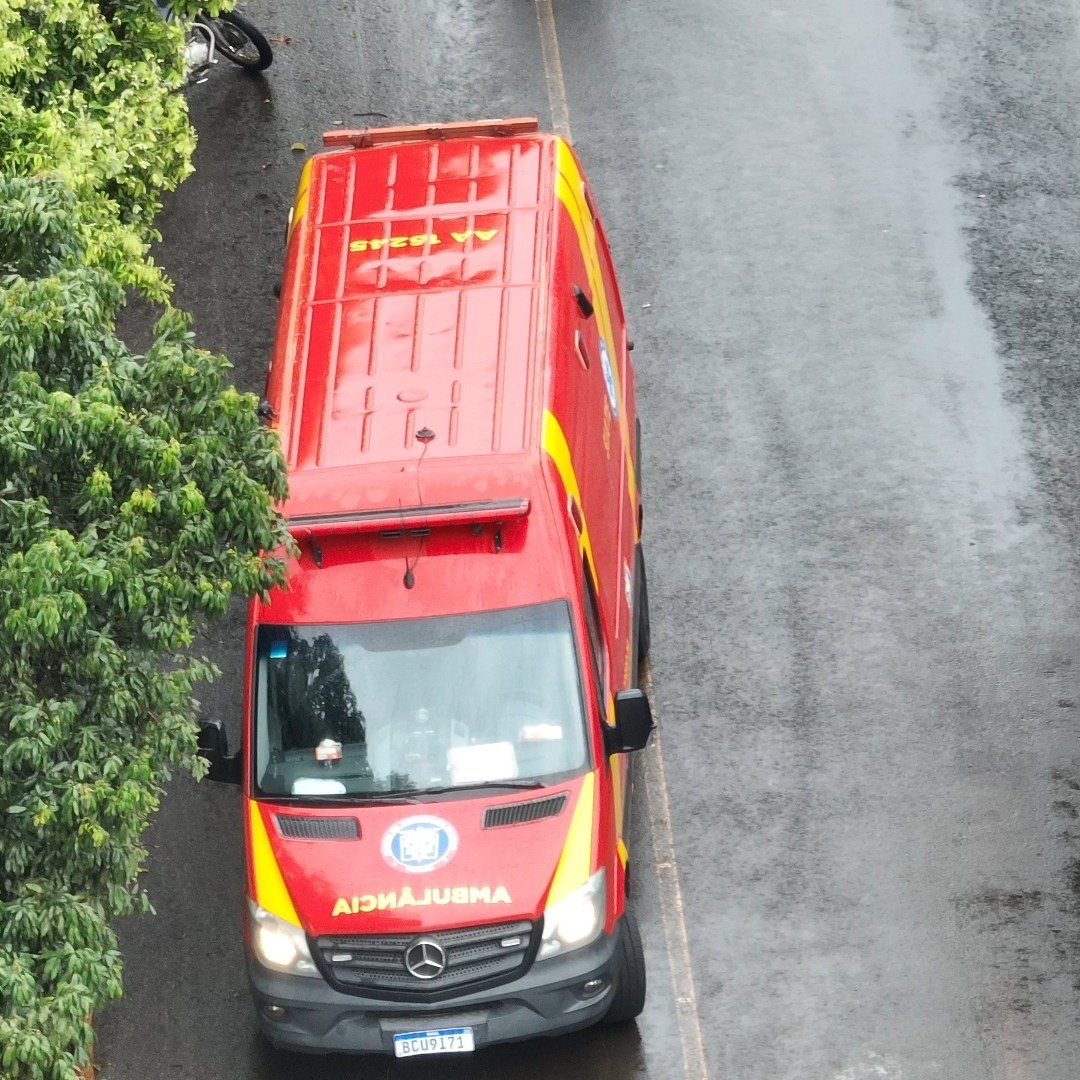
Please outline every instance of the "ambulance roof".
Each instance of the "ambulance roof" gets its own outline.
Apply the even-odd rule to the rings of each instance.
[[[425,427],[434,433],[425,453],[425,474],[448,474],[445,467],[473,456],[531,455],[539,445],[544,389],[542,330],[553,189],[554,136],[532,134],[512,137],[476,137],[349,149],[315,155],[296,207],[297,248],[293,284],[282,297],[289,310],[279,329],[289,335],[290,346],[274,362],[284,362],[276,410],[291,480],[290,514],[314,511],[329,491],[324,470],[352,469],[416,461],[422,448],[415,435]],[[374,491],[369,498],[347,500],[355,505],[383,501]]]

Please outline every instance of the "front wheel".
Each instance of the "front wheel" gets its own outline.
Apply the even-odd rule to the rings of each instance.
[[[258,28],[238,13],[231,11],[214,18],[202,18],[210,27],[214,35],[217,51],[234,63],[248,70],[261,71],[269,67],[273,61],[273,54],[270,44]]]
[[[620,1023],[635,1019],[643,1011],[646,995],[646,972],[644,955],[639,930],[633,913],[628,907],[623,914],[623,926],[614,966],[614,995],[608,1011],[604,1019],[606,1023]]]

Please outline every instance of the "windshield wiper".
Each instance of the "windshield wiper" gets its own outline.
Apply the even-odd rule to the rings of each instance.
[[[392,790],[350,793],[348,797],[360,802],[375,801],[397,803],[411,803],[416,801],[415,796],[419,793],[411,789],[392,789]]]
[[[545,786],[540,780],[526,780],[508,779],[504,780],[481,781],[470,783],[421,788],[415,790],[414,795],[421,795],[442,794],[463,791],[491,789],[537,789]]]
[[[372,803],[393,804],[415,804],[421,796],[445,794],[464,791],[520,789],[533,790],[546,786],[541,780],[508,779],[421,788],[399,788],[367,792],[352,792],[334,795],[329,794],[305,796],[288,795],[264,796],[273,801],[292,802],[306,806],[323,806],[328,807],[361,806]]]
[[[288,794],[262,794],[265,800],[284,804],[291,803],[307,807],[326,807],[361,806],[373,802],[411,804],[416,802],[413,791],[404,789],[391,791],[355,792],[333,795],[326,794],[322,795],[299,796]]]

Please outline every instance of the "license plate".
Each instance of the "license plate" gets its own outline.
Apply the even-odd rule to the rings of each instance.
[[[400,1058],[431,1054],[463,1052],[470,1052],[475,1049],[472,1027],[458,1028],[396,1034],[393,1039],[395,1056]]]

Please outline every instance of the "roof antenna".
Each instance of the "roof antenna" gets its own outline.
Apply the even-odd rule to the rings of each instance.
[[[403,581],[405,589],[412,589],[415,584],[415,578],[412,567],[410,566],[407,542],[407,533],[405,525],[405,519],[401,501],[399,498],[399,510],[401,517],[401,534],[405,558],[405,571]]]
[[[404,587],[411,590],[415,584],[414,570],[422,552],[424,539],[421,538],[420,547],[410,566],[408,554],[404,513],[399,499],[399,508],[402,520],[402,536],[405,553],[406,568],[403,580]],[[419,471],[428,447],[435,437],[435,433],[426,426],[417,431],[415,437],[422,445],[422,451],[417,463],[416,478],[418,505],[423,506],[423,502],[419,479]]]
[[[419,480],[420,469],[429,444],[434,440],[436,433],[426,426],[416,432],[415,437],[422,445],[422,450],[417,463],[417,467],[415,475],[416,479],[418,502],[420,506],[424,506],[421,492]]]

